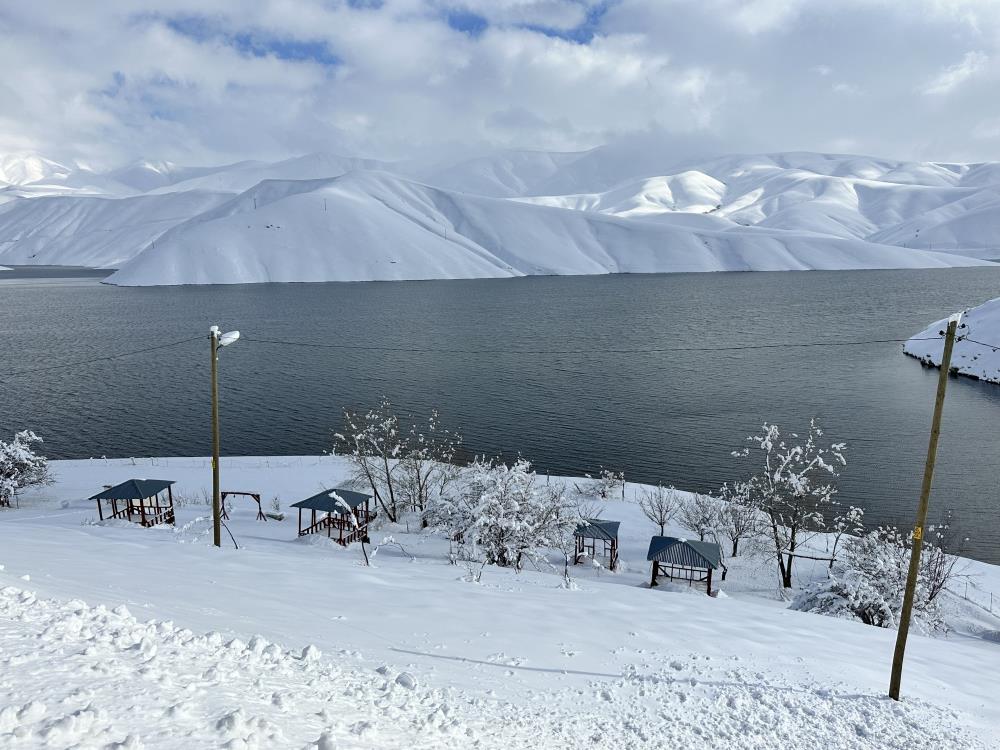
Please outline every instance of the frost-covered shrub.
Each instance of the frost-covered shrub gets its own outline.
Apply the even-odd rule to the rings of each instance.
[[[481,554],[485,563],[508,567],[520,568],[525,560],[541,557],[544,550],[564,548],[580,520],[576,505],[568,499],[563,486],[541,483],[527,460],[521,459],[509,466],[500,461],[477,459],[438,497],[434,499],[425,516],[430,526],[445,533],[449,538],[471,546]]]
[[[376,501],[390,521],[396,522],[403,511],[425,511],[431,495],[441,490],[458,473],[453,463],[462,441],[460,434],[441,428],[437,411],[432,411],[424,428],[413,424],[407,431],[388,399],[383,398],[377,407],[363,414],[345,409],[343,432],[334,434],[334,453],[348,458],[352,466],[352,484],[370,489]]]
[[[625,476],[624,472],[618,472],[601,467],[597,477],[586,473],[584,481],[574,482],[574,487],[577,494],[583,497],[595,497],[604,500],[610,499],[620,494],[624,499]]]
[[[16,433],[11,443],[0,441],[0,506],[9,506],[15,494],[19,491],[29,487],[51,483],[51,478],[46,457],[36,454],[32,446],[43,441],[35,433],[26,430]]]
[[[789,608],[860,621],[874,626],[888,628],[896,627],[902,607],[910,556],[910,541],[894,527],[876,529],[856,538],[850,538],[845,546],[845,562],[836,567],[828,579],[809,587],[793,600]],[[920,630],[929,631],[944,629],[944,621],[935,601],[944,585],[939,579],[940,560],[946,553],[939,547],[926,544],[921,558],[913,609],[913,622]]]

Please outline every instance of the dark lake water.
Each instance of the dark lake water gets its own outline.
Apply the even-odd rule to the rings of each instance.
[[[925,454],[937,374],[901,354],[901,344],[711,352],[658,350],[777,342],[905,338],[941,316],[1000,294],[1000,267],[936,271],[902,271],[635,275],[428,282],[119,288],[80,278],[55,283],[43,275],[0,282],[0,435],[30,426],[45,438],[47,455],[55,458],[146,455],[207,455],[210,451],[207,327],[214,322],[247,335],[220,357],[224,454],[302,454],[328,450],[343,408],[373,406],[384,393],[403,411],[422,414],[437,406],[448,425],[461,429],[472,452],[529,457],[542,472],[593,473],[602,465],[624,471],[630,480],[669,483],[686,489],[712,490],[750,468],[729,455],[766,420],[797,431],[817,416],[831,439],[847,441],[849,464],[841,475],[841,502],[865,506],[871,522],[911,523]],[[957,378],[949,386],[931,513],[951,508],[970,537],[967,553],[1000,564],[1000,387]],[[70,362],[195,337],[202,338],[170,349],[117,360],[15,376],[10,371]],[[255,341],[254,337],[344,345],[342,349],[287,347]]]

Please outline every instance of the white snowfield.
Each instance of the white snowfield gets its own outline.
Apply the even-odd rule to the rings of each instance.
[[[22,497],[21,508],[0,515],[0,747],[579,748],[659,748],[682,745],[725,749],[916,748],[995,748],[1000,731],[1000,645],[985,636],[1000,630],[1000,620],[982,610],[967,615],[984,629],[934,639],[911,635],[900,704],[885,697],[894,632],[785,609],[760,571],[731,562],[725,597],[712,598],[680,588],[646,589],[645,545],[653,529],[630,504],[608,500],[606,518],[622,519],[622,573],[580,566],[573,571],[579,588],[563,589],[559,570],[520,573],[487,567],[479,584],[446,560],[447,542],[394,525],[374,532],[373,543],[389,532],[406,550],[383,545],[364,568],[357,544],[345,550],[321,539],[296,540],[296,520],[255,522],[255,508],[235,501],[229,526],[242,548],[212,548],[206,507],[198,502],[211,479],[206,459],[55,461],[56,484]],[[282,507],[344,479],[346,465],[336,457],[224,458],[223,487],[281,495]],[[135,477],[176,479],[175,496],[195,503],[180,507],[177,528],[142,529],[122,522],[95,524],[94,504],[83,499],[107,484]],[[1000,570],[976,563],[977,579],[996,587]]]
[[[994,383],[1000,383],[1000,298],[996,298],[970,309],[963,316],[962,321],[967,327],[957,332],[963,338],[954,344],[951,365],[959,374]],[[942,334],[949,323],[946,317],[932,324],[905,343],[904,352],[930,365],[940,367],[943,354],[944,340]]]
[[[552,274],[950,267],[983,264],[1000,257],[994,238],[1000,228],[1000,164],[909,163],[854,156],[805,153],[738,155],[693,163],[654,158],[627,158],[617,146],[580,153],[504,152],[453,162],[390,162],[317,153],[270,164],[251,161],[217,167],[179,167],[170,163],[143,161],[106,173],[64,167],[33,156],[7,156],[0,174],[0,261],[10,264],[86,265],[119,269],[109,282],[130,285],[468,278]]]

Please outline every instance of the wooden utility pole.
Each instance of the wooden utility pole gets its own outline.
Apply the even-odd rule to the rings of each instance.
[[[904,655],[919,570],[921,552],[940,431],[940,427],[953,348],[961,315],[954,315],[949,320],[945,337],[928,450],[916,519],[912,535],[911,554],[903,604],[894,652],[889,693],[891,698],[898,701],[900,697],[900,686]]]
[[[220,448],[217,373],[219,328],[213,325],[210,331],[211,360],[212,444],[212,463],[213,497],[212,503],[213,519],[213,540],[216,547],[221,547],[221,508],[219,458]]]

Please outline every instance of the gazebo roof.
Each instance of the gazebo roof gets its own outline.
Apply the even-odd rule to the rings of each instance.
[[[314,510],[343,515],[347,512],[342,504],[337,500],[337,496],[353,510],[371,499],[370,495],[340,488],[325,490],[297,503],[293,504],[289,507]]]
[[[156,495],[174,483],[172,480],[144,479],[131,479],[102,491],[90,497],[91,500],[142,500]]]
[[[579,524],[574,532],[574,536],[583,538],[602,539],[609,541],[617,539],[620,522],[601,519],[588,519]]]
[[[714,569],[718,568],[721,563],[722,552],[720,546],[716,543],[682,539],[663,536],[655,536],[651,538],[647,557],[647,561],[655,561],[679,566],[695,568]]]

